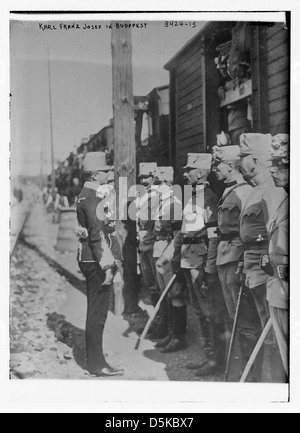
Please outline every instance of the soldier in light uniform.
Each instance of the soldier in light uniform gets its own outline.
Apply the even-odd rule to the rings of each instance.
[[[83,167],[86,177],[86,181],[77,201],[77,219],[81,231],[78,255],[78,260],[80,268],[86,278],[88,305],[86,329],[87,368],[90,375],[97,377],[106,377],[123,375],[123,371],[112,368],[107,364],[103,351],[103,333],[108,313],[113,280],[117,267],[116,262],[123,259],[117,253],[121,251],[111,239],[114,233],[102,210],[107,205],[103,202],[106,197],[102,190],[106,187],[108,173],[111,169],[106,163],[106,154],[101,152],[94,152],[86,155]]]
[[[154,175],[157,168],[157,163],[141,163],[139,176],[141,185],[145,188],[145,193],[139,196],[136,202],[137,212],[137,228],[139,248],[141,273],[153,306],[156,306],[160,296],[159,288],[157,283],[155,262],[153,256],[153,251],[156,238],[154,231],[154,215],[157,209],[159,201],[157,191],[157,187],[154,183]],[[154,324],[149,334],[152,338],[160,338],[161,336],[159,318]]]
[[[171,262],[174,251],[174,237],[181,228],[182,222],[182,203],[174,194],[172,187],[174,180],[174,171],[173,167],[158,167],[155,174],[155,182],[159,183],[158,193],[160,200],[159,206],[155,215],[155,227],[156,241],[154,247],[154,258],[156,262],[157,270],[157,279],[161,293],[163,293],[166,287],[174,275]],[[160,313],[161,314],[162,326],[166,334],[165,338],[157,343],[157,347],[162,349],[162,353],[171,353],[183,349],[186,345],[187,315],[185,299],[184,295],[185,285],[183,281],[178,278],[168,295],[167,299],[162,305]]]
[[[244,134],[240,137],[241,159],[241,169],[245,180],[252,183],[254,187],[246,202],[245,206],[241,214],[240,227],[241,238],[245,248],[245,264],[246,286],[250,288],[261,322],[261,330],[265,327],[270,317],[269,306],[267,300],[267,294],[266,289],[268,277],[260,267],[261,256],[268,253],[269,241],[269,237],[267,229],[269,223],[282,201],[286,197],[286,193],[283,188],[276,188],[270,174],[270,164],[272,135],[268,134]],[[265,360],[263,381],[275,381],[275,357],[278,355],[274,349],[274,337],[271,335],[266,342],[264,349]]]
[[[188,164],[185,168],[184,176],[187,183],[193,188],[191,197],[184,209],[182,229],[175,238],[175,252],[173,258],[174,270],[180,266],[183,270],[189,291],[191,302],[199,319],[203,340],[198,362],[186,365],[188,369],[196,370],[196,376],[204,376],[213,375],[218,372],[220,368],[224,368],[225,352],[225,327],[224,318],[227,314],[226,307],[221,287],[218,279],[216,262],[218,245],[220,240],[217,234],[217,209],[218,199],[207,183],[207,178],[211,170],[212,154],[188,154]]]
[[[232,327],[236,312],[240,290],[243,283],[238,277],[237,271],[244,252],[244,246],[240,237],[240,216],[247,200],[253,189],[243,178],[240,172],[240,150],[239,146],[229,146],[218,146],[214,148],[214,170],[218,179],[224,182],[226,188],[218,207],[218,224],[221,241],[218,248],[218,252],[217,263],[219,276]],[[239,335],[239,339],[242,356],[242,363],[241,367],[243,371],[255,345],[257,340],[256,329],[258,328],[253,325],[258,322],[258,317],[253,299],[248,288],[244,287],[243,295],[240,314]]]
[[[273,138],[272,143],[273,148],[271,173],[276,187],[282,187],[286,190],[287,195],[278,208],[269,225],[270,238],[269,253],[266,260],[262,261],[267,273],[270,274],[267,285],[267,297],[270,307],[272,322],[286,374],[289,375],[288,354],[289,326],[289,276],[288,272],[289,268],[289,248],[288,244],[289,224],[289,135],[285,134],[279,134]]]

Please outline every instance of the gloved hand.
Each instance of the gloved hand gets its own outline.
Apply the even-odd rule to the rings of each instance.
[[[89,235],[88,232],[89,231],[85,228],[80,226],[75,226],[74,228],[74,232],[77,237],[83,239],[87,239]]]
[[[169,261],[166,257],[162,256],[156,262],[156,267],[159,273],[163,275],[165,272],[165,268]]]
[[[116,268],[110,268],[105,271],[105,280],[102,284],[102,286],[109,286],[113,284],[114,279],[116,271]]]

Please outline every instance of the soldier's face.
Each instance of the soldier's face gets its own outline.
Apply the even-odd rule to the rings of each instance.
[[[200,179],[199,172],[200,174],[200,170],[198,169],[186,169],[186,171],[184,173],[184,179],[186,184],[194,186],[195,185],[197,185]]]
[[[222,181],[226,181],[229,178],[231,171],[229,166],[228,163],[222,161],[221,163],[214,168],[214,171],[218,180]]]
[[[289,169],[287,165],[281,164],[283,165],[277,164],[273,164],[273,165],[270,171],[274,182],[276,187],[285,187],[288,185],[289,181]]]
[[[242,157],[241,160],[241,171],[243,176],[245,180],[249,180],[253,179],[254,176],[255,178],[256,170],[256,163],[254,159],[251,155],[247,155],[249,156]]]
[[[108,179],[108,174],[109,172],[104,171],[100,171],[93,174],[93,176],[94,180],[101,185],[106,184]]]
[[[149,187],[153,185],[154,183],[154,178],[151,176],[148,177],[144,176],[145,177],[141,177],[140,181],[141,185],[146,186],[144,187]]]

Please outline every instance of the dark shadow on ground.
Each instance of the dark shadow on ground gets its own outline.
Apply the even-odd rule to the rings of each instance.
[[[84,370],[86,369],[87,361],[86,357],[85,338],[85,331],[81,329],[76,327],[70,323],[65,320],[65,316],[56,313],[52,313],[47,315],[47,324],[50,330],[54,332],[56,339],[60,342],[65,344],[72,349],[74,358],[77,364]]]

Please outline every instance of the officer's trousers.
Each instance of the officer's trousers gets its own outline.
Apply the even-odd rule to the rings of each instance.
[[[287,309],[283,309],[270,306],[270,310],[272,321],[273,326],[278,344],[285,371],[288,376],[289,374],[288,351],[289,327],[289,313]]]
[[[168,294],[168,298],[171,303],[174,307],[185,307],[185,284],[180,281],[176,281],[172,288]],[[174,274],[171,263],[169,262],[164,265],[164,274],[162,274],[156,270],[158,286],[159,286],[160,292],[162,294],[172,278]]]
[[[155,260],[153,257],[153,249],[149,249],[151,250],[140,252],[141,270],[142,275],[146,286],[148,290],[151,295],[155,295],[159,294],[158,283],[157,285],[156,275],[156,271]]]
[[[232,327],[236,312],[241,285],[242,283],[238,282],[236,272],[238,268],[238,262],[233,262],[218,266],[218,271],[219,277],[231,323],[231,327]],[[240,307],[239,332],[247,338],[255,340],[258,336],[258,323],[259,319],[254,301],[248,288],[244,287],[242,299]]]
[[[80,263],[80,268],[86,278],[88,307],[87,311],[86,334],[87,369],[91,372],[95,372],[107,366],[103,351],[103,333],[108,314],[110,298],[112,286],[101,286],[105,279],[105,274],[97,262],[93,263]]]

